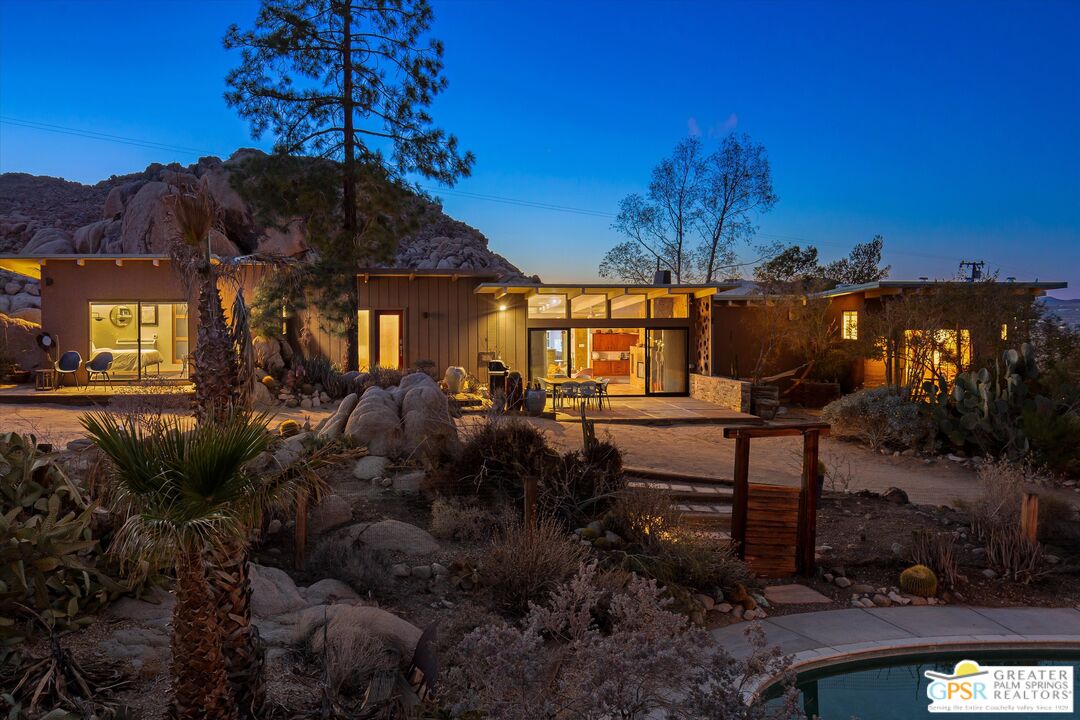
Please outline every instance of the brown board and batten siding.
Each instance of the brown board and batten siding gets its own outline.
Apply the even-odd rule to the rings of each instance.
[[[435,361],[440,376],[449,366],[460,366],[483,380],[486,375],[486,363],[481,368],[480,353],[491,353],[508,363],[512,369],[524,370],[526,365],[526,304],[520,295],[508,295],[499,300],[474,292],[479,283],[493,279],[488,275],[448,274],[381,274],[371,272],[358,275],[358,307],[363,310],[402,310],[404,315],[404,362],[407,368],[424,359]]]

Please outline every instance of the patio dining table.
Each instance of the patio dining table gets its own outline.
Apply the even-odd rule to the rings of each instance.
[[[561,401],[562,395],[558,391],[564,383],[573,383],[594,382],[597,386],[600,392],[600,399],[601,405],[606,398],[610,408],[610,399],[607,390],[609,379],[594,376],[590,377],[551,376],[538,378],[541,384],[550,386],[554,389],[555,393],[554,401]],[[557,403],[561,406],[561,402]]]

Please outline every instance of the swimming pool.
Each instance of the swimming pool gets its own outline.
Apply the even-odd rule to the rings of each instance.
[[[928,709],[927,687],[931,681],[924,674],[925,670],[949,675],[959,661],[969,659],[985,666],[1032,665],[1071,665],[1075,691],[1080,689],[1075,670],[1080,663],[1080,649],[1073,651],[1054,650],[1038,651],[967,651],[914,655],[848,662],[800,673],[797,680],[801,704],[808,717],[818,716],[824,720],[845,720],[854,717],[864,720],[909,720],[950,717],[984,720],[1059,720],[1070,717],[1080,717],[1080,702],[1074,702],[1074,714],[1064,713],[931,713]],[[780,702],[774,698],[781,689],[774,687],[766,695],[766,702]]]

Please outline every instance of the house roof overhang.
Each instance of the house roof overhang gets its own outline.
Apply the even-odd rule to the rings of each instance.
[[[120,267],[127,261],[149,261],[157,265],[169,259],[167,255],[135,254],[60,254],[36,255],[0,254],[0,268],[21,275],[35,279],[40,280],[42,267],[47,265],[49,261],[74,262],[80,266],[84,266],[88,263],[111,263]]]
[[[816,297],[832,298],[860,293],[869,298],[893,295],[945,286],[963,286],[973,284],[969,281],[957,280],[885,280],[859,285],[844,285],[812,295]],[[1068,283],[1063,281],[1008,281],[996,281],[998,285],[1014,289],[1017,294],[1044,295],[1047,291],[1067,288]]]
[[[509,295],[520,295],[525,297],[554,294],[575,297],[581,295],[605,295],[610,298],[626,295],[642,295],[650,298],[671,295],[685,295],[697,298],[710,297],[727,286],[717,285],[659,284],[576,283],[520,283],[486,282],[477,286],[473,292],[479,294],[494,295],[497,299]]]

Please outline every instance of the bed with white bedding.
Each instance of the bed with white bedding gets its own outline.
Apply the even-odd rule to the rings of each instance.
[[[156,346],[156,337],[138,346],[136,342],[123,343],[117,347],[93,347],[91,358],[102,352],[112,353],[113,357],[112,371],[126,371],[135,372],[141,369],[145,370],[154,365],[160,373],[162,357]]]

